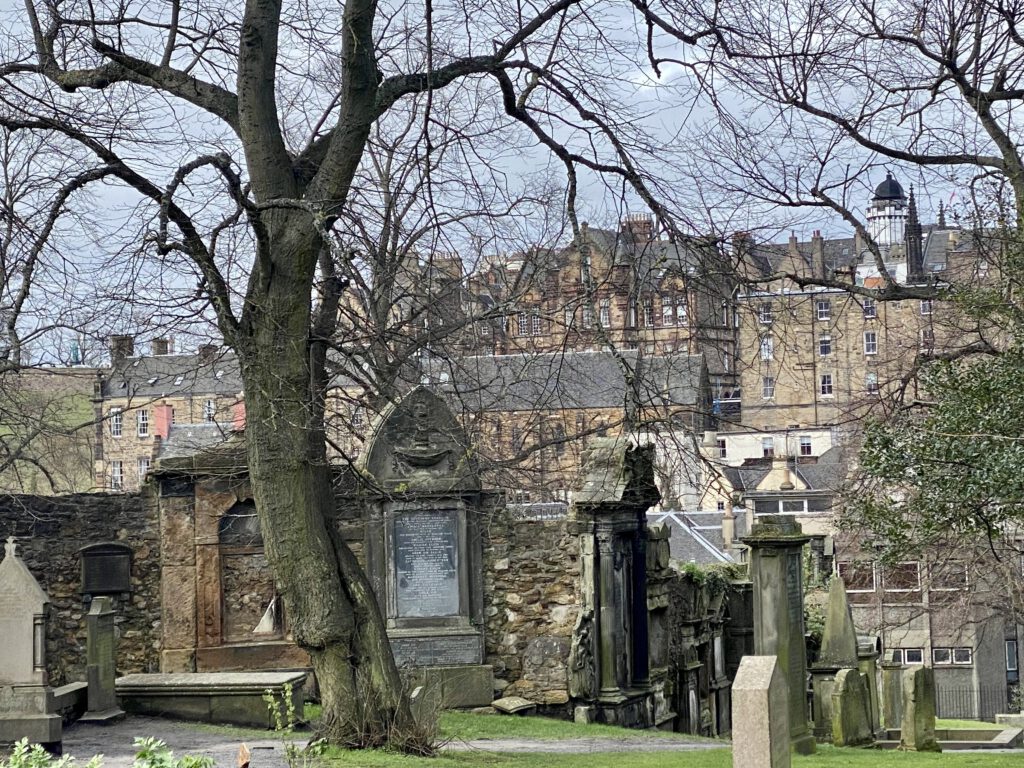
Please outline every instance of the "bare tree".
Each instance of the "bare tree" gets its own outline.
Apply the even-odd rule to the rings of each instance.
[[[333,741],[355,745],[381,744],[403,729],[410,717],[371,588],[350,550],[324,523],[333,500],[325,451],[323,396],[328,377],[325,362],[345,292],[342,268],[352,257],[339,233],[373,129],[413,96],[425,97],[424,122],[437,118],[430,94],[462,88],[467,108],[460,116],[440,115],[442,122],[466,119],[465,135],[472,135],[477,105],[500,131],[550,152],[566,176],[571,222],[579,186],[601,176],[638,196],[668,223],[676,218],[657,198],[658,184],[651,170],[658,147],[630,118],[629,92],[618,75],[638,68],[645,56],[644,27],[654,29],[660,18],[643,2],[629,8],[564,0],[534,6],[378,4],[372,0],[348,0],[341,8],[323,2],[288,8],[268,0],[216,3],[29,3],[22,20],[24,34],[8,40],[0,69],[1,125],[13,131],[33,131],[89,152],[93,173],[131,190],[138,202],[134,226],[146,233],[147,261],[198,275],[199,291],[174,293],[181,311],[211,312],[225,341],[238,354],[246,393],[249,471],[269,557],[293,623],[295,640],[311,654],[323,697],[323,729]],[[692,43],[707,33],[702,24],[687,33],[675,32]]]

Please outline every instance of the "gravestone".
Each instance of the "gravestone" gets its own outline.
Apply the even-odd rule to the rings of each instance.
[[[800,754],[812,754],[815,750],[815,742],[808,726],[805,694],[807,667],[804,628],[803,601],[802,548],[809,540],[798,523],[790,517],[778,515],[762,515],[752,527],[751,534],[741,540],[750,548],[750,570],[754,602],[754,650],[758,656],[775,656],[786,679],[789,699],[789,724],[792,746]]]
[[[790,708],[787,681],[776,656],[743,656],[732,687],[732,722],[733,768],[787,768],[791,765],[789,716]]]
[[[942,751],[935,736],[935,721],[936,713],[934,675],[933,669],[918,665],[905,669],[902,675],[903,712],[902,713],[900,750],[937,752]]]
[[[825,622],[818,660],[810,667],[813,694],[812,705],[812,718],[814,726],[814,736],[821,741],[833,741],[833,725],[832,700],[837,675],[842,669],[858,669],[858,642],[844,583],[839,576],[833,576],[830,584]]]
[[[373,491],[364,491],[363,502],[367,510],[364,547],[367,570],[384,617],[391,646],[398,665],[406,669],[413,684],[441,690],[423,690],[424,701],[439,697],[445,706],[487,706],[493,699],[493,677],[490,665],[484,665],[482,550],[479,529],[480,508],[491,500],[482,490],[467,436],[446,404],[429,389],[418,387],[383,412],[360,459],[360,468]]]
[[[94,597],[87,618],[87,688],[88,708],[81,720],[87,722],[109,723],[123,718],[126,714],[119,708],[115,687],[116,674],[115,665],[116,655],[115,614],[109,597]]]
[[[23,738],[42,744],[52,751],[59,753],[62,736],[61,718],[55,714],[53,690],[47,684],[45,652],[46,620],[49,599],[17,554],[14,537],[9,537],[5,545],[5,556],[0,565],[0,639],[4,645],[0,653],[0,743],[13,743]]]
[[[864,677],[868,686],[869,701],[871,717],[871,726],[876,738],[884,738],[884,733],[881,723],[881,708],[878,675],[878,661],[881,655],[881,642],[879,637],[875,635],[858,635],[858,668]]]
[[[625,438],[594,438],[583,464],[584,481],[572,507],[570,530],[577,535],[580,548],[580,614],[575,627],[569,656],[569,691],[576,721],[609,723],[635,727],[651,727],[656,724],[658,709],[650,678],[647,573],[647,510],[660,499],[654,480],[653,446],[635,447]]]
[[[875,739],[871,719],[871,710],[869,701],[870,691],[864,675],[857,669],[843,668],[837,673],[831,696],[831,709],[832,741],[835,747],[854,746],[872,743]]]
[[[882,715],[884,728],[894,730],[902,727],[902,675],[904,667],[901,663],[890,661],[881,662],[882,692]]]

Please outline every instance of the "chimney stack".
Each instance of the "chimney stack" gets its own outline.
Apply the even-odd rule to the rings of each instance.
[[[117,364],[134,355],[134,337],[131,335],[113,335],[109,337],[109,347],[112,363]]]
[[[653,216],[649,214],[629,214],[623,219],[622,226],[622,232],[631,237],[634,242],[641,243],[651,242],[654,240],[655,228]]]
[[[207,364],[212,362],[216,357],[220,346],[212,344],[203,344],[198,349],[199,362],[202,364]]]
[[[169,354],[169,340],[163,337],[152,339],[151,346],[151,354],[154,356],[165,356]]]

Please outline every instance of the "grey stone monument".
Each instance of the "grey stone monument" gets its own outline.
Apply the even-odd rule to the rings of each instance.
[[[884,660],[881,664],[882,690],[882,717],[885,728],[894,730],[902,727],[902,675],[904,667],[901,663]]]
[[[834,576],[830,584],[826,617],[819,657],[810,669],[813,689],[812,712],[815,738],[821,741],[833,741],[832,705],[836,677],[842,669],[858,669],[858,642],[844,583],[839,576]]]
[[[786,680],[789,699],[789,725],[793,748],[801,755],[815,752],[815,742],[808,726],[805,695],[807,666],[804,634],[802,548],[810,539],[802,533],[800,525],[791,518],[779,515],[763,515],[753,526],[750,535],[742,540],[750,549],[750,569],[754,601],[754,650],[758,656],[776,656]]]
[[[903,710],[902,714],[900,750],[940,752],[941,748],[936,740],[935,727],[936,708],[935,699],[934,674],[932,669],[920,665],[904,669],[902,677]]]
[[[786,678],[775,656],[743,656],[732,689],[732,722],[733,768],[788,768],[791,764],[789,715],[790,707]]]
[[[115,688],[116,672],[115,668],[116,658],[115,614],[109,597],[95,597],[92,601],[87,619],[87,688],[88,708],[81,720],[86,722],[109,723],[122,719],[126,714],[119,707]]]
[[[481,506],[491,501],[481,486],[467,436],[446,404],[431,391],[420,386],[383,412],[362,455],[359,469],[371,480],[363,498],[368,514],[364,544],[367,570],[384,617],[391,646],[398,666],[408,669],[415,685],[441,689],[440,700],[447,706],[468,707],[489,705],[493,698],[493,675],[490,665],[484,665],[482,562],[479,520]],[[437,691],[425,691],[424,695],[435,696]]]
[[[881,722],[881,703],[880,698],[878,661],[881,655],[881,645],[880,638],[875,635],[858,635],[858,668],[865,678],[868,687],[871,716],[871,725],[875,738],[884,738]]]
[[[593,440],[584,462],[584,481],[571,511],[570,530],[578,536],[581,556],[580,575],[581,612],[574,631],[569,660],[569,689],[576,721],[612,723],[634,727],[650,727],[656,724],[657,708],[650,678],[647,576],[646,562],[647,534],[646,512],[660,497],[654,481],[653,446],[633,447],[626,438],[600,438]]]
[[[0,743],[12,743],[26,737],[30,742],[43,744],[51,751],[59,753],[62,739],[62,721],[55,711],[53,690],[47,684],[45,653],[46,621],[49,598],[16,553],[15,539],[9,536],[5,545],[5,556],[0,565],[0,637],[4,643],[0,655]]]
[[[874,735],[871,719],[871,709],[869,701],[870,690],[864,675],[859,670],[846,668],[837,673],[831,695],[832,703],[832,741],[835,746],[856,746],[873,743]]]

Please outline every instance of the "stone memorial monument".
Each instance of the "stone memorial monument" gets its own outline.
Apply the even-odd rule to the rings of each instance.
[[[635,727],[650,727],[656,724],[657,708],[650,680],[646,554],[647,538],[646,511],[660,499],[654,480],[653,447],[633,447],[626,438],[600,438],[593,440],[584,464],[584,481],[573,506],[570,530],[577,534],[580,544],[581,604],[570,651],[569,688],[577,721],[611,723]]]
[[[832,708],[833,691],[837,675],[842,669],[858,669],[858,642],[843,580],[838,576],[833,576],[830,584],[826,616],[820,652],[817,661],[810,667],[813,693],[812,715],[815,738],[821,741],[831,741],[833,737]]]
[[[109,723],[123,718],[125,714],[119,707],[115,687],[116,674],[115,667],[116,653],[115,614],[109,597],[94,597],[87,618],[87,711],[80,720],[87,722]]]
[[[485,499],[466,435],[446,404],[430,390],[420,387],[384,411],[360,460],[360,470],[370,481],[363,498],[368,510],[365,538],[366,568],[385,619],[388,634],[398,666],[416,669],[415,680],[428,686],[441,686],[444,706],[489,706],[493,697],[492,667],[483,664],[482,567],[478,516]]]
[[[885,661],[881,663],[882,691],[882,720],[885,728],[894,730],[902,727],[902,675],[904,667],[900,662]]]
[[[789,712],[789,696],[786,679],[776,656],[743,656],[732,689],[732,722],[733,768],[788,768],[791,764]]]
[[[55,711],[53,690],[47,684],[45,646],[48,597],[17,554],[14,537],[6,540],[4,560],[0,563],[0,635],[4,647],[0,655],[0,743],[12,743],[24,738],[43,745],[55,753],[60,753],[62,737],[62,721]]]
[[[808,726],[805,695],[807,667],[804,631],[802,557],[802,548],[810,539],[802,533],[800,525],[790,517],[778,515],[763,515],[753,526],[750,535],[741,540],[750,548],[750,569],[754,601],[754,650],[758,656],[775,656],[786,679],[789,699],[789,725],[793,748],[801,755],[815,752],[815,742]]]
[[[940,752],[941,748],[936,739],[935,728],[936,707],[935,700],[934,674],[932,669],[920,665],[905,669],[902,674],[903,710],[902,714],[900,750]]]
[[[874,739],[874,730],[872,726],[872,714],[869,700],[870,690],[865,676],[857,669],[844,668],[837,672],[831,694],[831,710],[832,742],[834,746],[856,746],[873,743]]]

